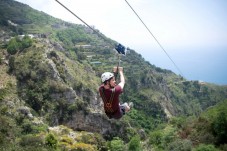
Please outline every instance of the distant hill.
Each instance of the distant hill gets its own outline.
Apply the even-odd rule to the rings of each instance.
[[[158,129],[164,132],[175,132],[168,123],[172,122],[175,118],[180,121],[182,116],[187,117],[193,116],[198,118],[203,111],[227,99],[227,87],[196,81],[189,81],[169,70],[159,68],[146,61],[142,56],[132,49],[127,51],[126,56],[121,56],[121,64],[124,68],[126,83],[123,94],[121,98],[122,102],[131,101],[135,104],[133,110],[120,120],[109,120],[106,116],[103,110],[103,104],[97,90],[100,84],[100,76],[105,71],[111,71],[113,66],[116,66],[118,62],[118,55],[113,47],[118,42],[110,39],[101,33],[104,38],[100,38],[97,34],[84,25],[74,24],[63,21],[50,16],[42,12],[35,10],[28,6],[12,0],[0,0],[0,7],[0,95],[0,134],[0,149],[19,150],[63,150],[64,147],[67,150],[116,150],[116,145],[126,149],[132,148],[136,143],[138,148],[145,150],[156,149],[161,149],[165,150],[167,146],[174,142],[172,139],[164,141],[170,141],[163,146],[154,141],[148,136],[159,135]],[[215,144],[216,138],[208,143]],[[137,144],[141,140],[144,144]],[[179,136],[173,135],[174,139]]]

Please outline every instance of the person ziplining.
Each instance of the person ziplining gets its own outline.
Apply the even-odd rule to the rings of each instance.
[[[117,119],[121,118],[124,114],[130,110],[130,105],[131,107],[132,103],[125,103],[121,105],[120,106],[119,99],[119,95],[123,92],[124,84],[125,86],[125,81],[123,71],[123,67],[120,67],[120,60],[119,58],[119,62],[117,67],[114,67],[114,71],[112,72],[117,73],[115,77],[113,73],[107,72],[103,73],[101,77],[102,83],[104,83],[100,86],[99,91],[104,103],[104,108],[106,113],[109,118],[113,118]],[[163,47],[157,39],[146,25],[140,17],[128,2],[127,0],[125,0],[125,1],[135,14],[137,16],[148,31],[152,37],[153,37],[164,52],[171,61],[178,71],[183,75],[183,74],[176,64]],[[55,1],[57,2],[68,11],[86,25],[96,34],[101,38],[112,46],[113,44],[108,40],[101,34],[90,26],[78,16],[61,3],[57,0]],[[119,44],[118,45],[118,46],[114,48],[117,50],[119,54],[123,54],[125,55],[125,48],[123,45]],[[118,71],[120,74],[120,83],[116,84],[115,78],[117,77]],[[120,55],[119,56],[120,59]]]
[[[132,103],[128,103],[120,104],[119,101],[119,96],[123,91],[124,86],[125,84],[125,80],[123,72],[123,67],[120,67],[120,56],[121,54],[125,55],[125,48],[123,45],[119,44],[115,47],[119,55],[119,59],[118,66],[116,67],[114,67],[114,71],[112,71],[116,74],[114,77],[114,74],[109,72],[106,72],[102,74],[101,79],[103,84],[100,86],[99,91],[104,103],[104,106],[105,112],[109,118],[111,118],[120,119],[124,114],[130,110],[130,106],[132,106]],[[92,30],[101,38],[107,42],[111,45],[112,45],[104,36],[95,30],[79,17],[65,6],[60,2],[57,0],[55,1],[58,2],[58,3],[73,15],[76,17],[86,25]],[[120,83],[118,84],[116,84],[115,77],[117,77],[118,71],[120,75]]]
[[[99,92],[104,104],[104,109],[106,114],[109,118],[120,119],[126,112],[130,111],[131,107],[134,105],[131,103],[133,102],[120,104],[119,97],[123,92],[124,87],[125,83],[125,79],[123,71],[123,67],[120,67],[120,55],[125,55],[125,48],[123,45],[119,44],[115,47],[119,55],[119,59],[117,67],[114,67],[113,69],[113,73],[109,72],[104,72],[101,76],[102,85],[99,88]],[[120,77],[120,81],[119,84],[116,84],[116,79],[119,72]]]
[[[132,106],[132,103],[133,102],[120,104],[119,98],[120,94],[122,94],[125,83],[125,80],[123,72],[123,67],[114,67],[113,69],[113,73],[109,72],[106,72],[101,75],[101,78],[102,84],[99,88],[99,92],[104,104],[104,108],[106,115],[110,118],[119,119],[127,112],[129,112]],[[116,73],[119,72],[120,78],[120,83],[118,84],[116,84],[114,73]]]

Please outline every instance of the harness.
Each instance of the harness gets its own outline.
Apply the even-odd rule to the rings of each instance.
[[[112,107],[112,103],[114,98],[115,90],[115,88],[111,89],[112,93],[111,92],[111,96],[109,100],[106,99],[104,92],[104,88],[102,88],[101,92],[101,96],[104,102],[104,107],[106,112],[109,113],[113,113],[114,111]]]

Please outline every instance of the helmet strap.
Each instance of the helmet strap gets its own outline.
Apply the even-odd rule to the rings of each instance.
[[[110,82],[112,78],[111,78],[103,83],[105,84],[103,85],[107,85],[109,88],[113,88],[115,87],[111,86]]]

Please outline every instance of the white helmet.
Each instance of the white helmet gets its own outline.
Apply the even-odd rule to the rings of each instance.
[[[105,81],[110,79],[110,78],[114,77],[114,74],[109,72],[106,72],[102,74],[101,77],[102,82],[106,82]]]

